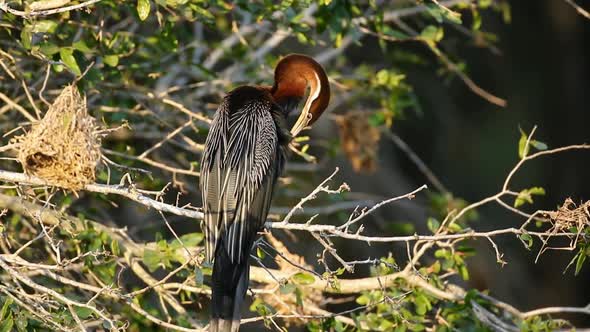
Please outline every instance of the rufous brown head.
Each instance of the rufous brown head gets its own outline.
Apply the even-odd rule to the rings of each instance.
[[[324,70],[321,65],[311,58],[305,55],[297,54],[290,54],[280,60],[275,69],[275,81],[271,91],[273,98],[279,103],[283,100],[294,98],[302,99],[305,95],[307,88],[309,88],[309,94],[297,121],[291,130],[291,135],[294,137],[303,129],[317,120],[328,106],[330,98],[330,90],[328,78]]]

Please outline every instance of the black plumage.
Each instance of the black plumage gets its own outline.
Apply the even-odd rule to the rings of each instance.
[[[238,331],[241,305],[248,287],[249,275],[248,258],[258,231],[262,229],[268,213],[275,184],[284,167],[290,135],[286,125],[286,111],[274,101],[267,88],[244,86],[229,92],[219,107],[211,126],[202,160],[201,171],[201,184],[204,206],[207,261],[214,261],[212,281],[212,310],[211,331]]]
[[[200,184],[202,193],[206,255],[207,261],[213,262],[211,315],[210,332],[235,332],[239,331],[241,306],[248,288],[249,274],[248,258],[258,232],[263,228],[270,206],[275,185],[284,167],[291,138],[318,119],[329,103],[330,93],[328,78],[320,64],[305,55],[291,54],[281,59],[275,69],[275,81],[272,87],[241,86],[228,93],[219,107],[211,125],[202,159]],[[296,123],[289,131],[286,124],[286,117],[294,110],[308,91],[308,96]]]

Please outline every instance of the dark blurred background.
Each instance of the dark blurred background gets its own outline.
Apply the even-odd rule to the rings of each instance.
[[[496,34],[499,40],[494,49],[479,46],[462,32],[445,26],[445,51],[465,61],[468,75],[483,89],[508,101],[505,109],[494,105],[474,93],[455,74],[449,81],[436,73],[441,66],[430,51],[418,43],[395,44],[390,47],[410,48],[431,59],[428,65],[414,65],[397,62],[398,58],[385,58],[375,39],[365,37],[361,46],[351,46],[342,55],[354,66],[355,61],[369,63],[382,68],[401,67],[419,100],[422,112],[408,112],[394,122],[391,130],[409,145],[454,196],[474,202],[499,192],[508,173],[518,161],[519,127],[528,133],[538,125],[535,138],[553,147],[590,142],[587,126],[590,118],[587,108],[590,91],[590,20],[577,13],[573,7],[563,0],[511,1],[511,23],[505,24],[501,14],[489,11],[484,13],[482,30]],[[495,237],[507,266],[497,264],[494,250],[486,240],[470,242],[478,251],[476,258],[468,260],[470,279],[467,283],[454,279],[467,288],[489,290],[491,295],[524,311],[550,306],[584,306],[590,303],[589,287],[590,267],[586,266],[574,277],[574,267],[564,272],[575,251],[547,251],[534,263],[540,247],[538,242],[528,251],[514,235]],[[287,168],[296,172],[297,166],[317,168],[317,172],[302,171],[310,191],[338,166],[341,170],[333,184],[347,182],[358,199],[378,200],[407,193],[428,181],[406,154],[383,135],[379,147],[378,167],[375,173],[356,173],[343,152],[316,166],[302,163],[297,157]],[[535,186],[544,187],[547,193],[522,209],[528,212],[557,209],[569,196],[577,203],[590,199],[589,179],[590,151],[576,151],[538,159],[525,165],[513,179],[511,189],[517,191]],[[416,199],[381,208],[363,223],[367,234],[393,234],[398,224],[410,223],[418,234],[427,234],[426,221],[431,214],[427,194],[421,192]],[[362,242],[336,241],[336,247],[344,259],[351,260],[382,257],[392,252],[399,264],[405,264],[405,245],[379,244],[368,245]],[[520,226],[525,220],[494,203],[478,209],[479,218],[469,226],[480,231]],[[322,251],[318,243],[303,231],[290,234],[276,230],[274,233],[292,250],[305,255],[308,263],[317,265],[317,253]],[[323,117],[310,133],[314,141],[328,141],[338,138],[337,125],[328,117]],[[300,199],[288,187],[280,186],[273,204],[273,212],[282,211]],[[157,224],[143,225],[130,226],[131,233],[141,238],[152,239]],[[198,230],[198,225],[178,220],[174,228],[181,233]],[[590,320],[581,315],[564,316],[581,327],[590,327]],[[283,55],[294,51],[287,40],[276,52]],[[368,275],[368,265],[356,268],[355,278]],[[322,216],[321,223],[338,223],[338,216]],[[351,110],[344,105],[331,110],[335,114],[343,114]],[[260,326],[252,324],[242,327],[246,331],[258,331]],[[590,1],[577,1],[584,8],[590,8]],[[139,209],[131,211],[135,221]],[[262,78],[269,78],[271,73],[262,73]]]
[[[397,135],[419,156],[454,197],[475,202],[499,192],[508,173],[518,161],[519,128],[528,133],[537,125],[535,138],[551,148],[573,144],[590,143],[590,135],[586,128],[590,121],[590,19],[576,12],[570,1],[590,11],[590,0],[542,0],[533,1],[513,0],[510,4],[510,20],[494,9],[480,10],[483,17],[481,30],[496,35],[499,41],[488,48],[470,30],[471,12],[468,7],[458,8],[464,20],[461,26],[444,23],[444,39],[438,44],[453,63],[464,62],[468,76],[483,89],[508,101],[505,108],[492,104],[476,94],[454,73],[440,74],[444,66],[422,41],[387,42],[387,51],[383,52],[377,38],[363,33],[361,43],[334,50],[329,30],[323,32],[316,44],[302,44],[292,35],[256,61],[247,57],[282,25],[273,23],[250,38],[254,43],[234,46],[215,66],[206,69],[202,64],[230,30],[231,14],[206,26],[189,22],[169,23],[154,31],[152,26],[136,24],[138,40],[156,35],[162,43],[150,46],[127,58],[125,46],[117,51],[124,67],[140,60],[146,62],[144,67],[132,67],[121,76],[115,68],[99,64],[95,78],[89,73],[86,87],[92,111],[109,118],[109,125],[127,119],[125,113],[111,115],[98,107],[119,105],[131,114],[136,104],[154,111],[154,124],[142,117],[132,125],[147,123],[149,129],[168,133],[171,127],[163,126],[158,117],[180,121],[177,115],[154,98],[130,99],[131,94],[144,95],[144,88],[158,90],[177,85],[187,89],[173,96],[189,107],[212,114],[229,85],[270,83],[274,58],[293,52],[306,53],[317,57],[332,52],[338,55],[323,63],[334,80],[332,109],[315,124],[310,134],[313,154],[320,160],[314,165],[294,156],[287,166],[292,182],[278,187],[270,213],[282,215],[338,167],[342,169],[332,182],[334,188],[346,181],[353,191],[342,196],[370,205],[383,199],[407,193],[426,183],[430,188],[409,201],[401,201],[381,208],[363,221],[366,235],[429,234],[425,221],[433,214],[431,200],[437,189],[388,135],[380,135],[375,172],[355,172],[348,157],[340,150],[338,117],[354,111],[368,118],[384,98],[372,98],[370,91],[362,90],[357,99],[348,102],[343,95],[371,87],[372,75],[382,69],[404,74],[420,106],[418,111],[406,110],[396,115],[389,133]],[[478,255],[468,260],[469,281],[451,280],[467,288],[488,290],[492,296],[523,311],[550,306],[587,306],[590,302],[589,286],[590,268],[588,261],[576,277],[573,266],[565,271],[576,251],[546,251],[535,263],[540,247],[539,240],[529,251],[514,234],[494,238],[508,265],[497,264],[495,253],[488,240],[470,241]],[[590,199],[590,149],[543,157],[526,164],[513,179],[510,189],[517,191],[535,186],[545,187],[546,195],[535,197],[535,204],[522,206],[523,211],[554,210],[568,198],[579,204]],[[139,242],[154,241],[158,232],[168,239],[174,238],[157,213],[127,200],[117,209],[91,195],[82,195],[70,209],[111,225],[128,226],[129,234]],[[405,244],[381,244],[333,239],[339,254],[346,260],[361,260],[386,256],[391,252],[400,266],[407,261]],[[468,224],[473,230],[482,231],[521,226],[525,219],[492,202],[478,209],[479,217]],[[287,248],[306,257],[306,262],[323,272],[316,255],[324,249],[307,233],[276,230],[272,233],[284,242]],[[173,146],[160,150],[159,161],[170,159],[183,167],[199,161],[200,155],[184,151],[180,154]],[[126,22],[135,22],[135,8],[125,21],[128,8],[113,16],[105,7],[96,11],[113,26],[113,31],[124,30]],[[438,25],[431,15],[423,12],[400,18],[411,28],[420,32],[426,25]],[[179,234],[200,231],[199,224],[177,216],[169,216],[170,223]],[[186,179],[188,194],[182,196],[180,202],[201,206],[196,177]],[[348,217],[349,210],[322,215],[315,221],[324,224],[337,224]],[[189,87],[189,83],[210,81],[213,76],[231,83],[211,84],[210,92]],[[113,136],[105,140],[109,148],[124,148],[128,139]],[[152,146],[156,139],[137,135],[137,152]],[[590,328],[590,316],[563,316],[579,326]],[[354,276],[344,274],[343,278],[359,278],[369,275],[369,264],[356,267]],[[87,65],[96,50],[78,51],[80,64]],[[186,133],[200,143],[204,140],[205,127]],[[340,198],[322,196],[308,205],[320,205]],[[353,299],[346,304],[327,308],[335,312],[356,306]],[[16,50],[15,42],[0,37],[0,44]],[[262,325],[250,324],[243,327],[242,331],[260,331]],[[68,73],[50,84],[57,86],[71,78]],[[362,65],[369,67],[365,73],[349,80]],[[171,202],[179,188],[171,188],[165,198]],[[0,124],[1,131],[14,125],[3,120]],[[101,56],[108,55],[99,42],[96,47]],[[150,179],[148,184],[160,188],[164,184]],[[242,67],[237,59],[258,64]],[[390,22],[393,29],[404,30],[400,23]],[[19,94],[20,82],[8,92]],[[349,17],[330,12],[330,17],[339,19]],[[310,217],[298,215],[294,219],[300,223]],[[204,318],[208,310],[200,307],[199,314]],[[332,269],[340,266],[338,262],[330,261]],[[233,77],[232,67],[240,67]],[[76,28],[67,33],[79,35]],[[134,128],[141,135],[142,126]]]
[[[506,175],[518,161],[519,126],[528,133],[534,126],[538,126],[535,137],[553,147],[590,142],[589,124],[590,64],[590,20],[580,15],[564,0],[511,1],[512,19],[511,24],[504,24],[500,15],[492,14],[484,19],[484,30],[495,32],[499,36],[498,54],[469,42],[451,46],[458,56],[465,59],[470,77],[482,88],[508,101],[508,106],[502,109],[477,96],[458,77],[447,83],[436,75],[432,67],[410,68],[408,79],[417,94],[423,110],[422,114],[408,114],[406,118],[395,122],[392,130],[410,145],[455,196],[474,202],[500,191]],[[513,235],[495,238],[508,264],[503,267],[495,262],[495,254],[487,241],[473,242],[479,254],[468,263],[471,276],[469,286],[479,289],[489,289],[494,296],[524,311],[547,306],[584,306],[590,303],[589,286],[590,268],[584,267],[579,275],[575,277],[573,267],[563,273],[574,253],[569,251],[548,251],[534,264],[539,248],[538,242],[529,252]],[[536,160],[522,168],[513,181],[513,189],[517,191],[534,186],[543,186],[548,193],[523,209],[531,212],[537,209],[557,209],[569,196],[577,203],[590,199],[590,152],[576,151]],[[383,138],[380,148],[379,170],[374,174],[355,174],[349,166],[341,176],[357,191],[392,196],[407,192],[427,181],[405,154],[389,141]],[[491,204],[480,209],[480,218],[471,226],[479,231],[520,226],[524,220],[496,205]],[[425,201],[419,199],[380,211],[384,217],[391,213],[399,220],[415,222],[417,231],[424,230],[424,221],[428,211],[424,211]],[[379,52],[368,52],[360,48],[350,48],[349,56],[379,57]],[[571,317],[573,321],[586,327],[590,326],[590,320],[578,315]],[[372,251],[393,250],[386,246],[372,246]],[[590,8],[590,1],[578,1],[579,6]],[[347,163],[343,159],[334,161],[334,165]]]

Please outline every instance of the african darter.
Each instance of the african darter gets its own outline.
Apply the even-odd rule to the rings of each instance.
[[[280,60],[275,69],[275,81],[273,86],[241,86],[228,93],[224,98],[215,115],[208,134],[202,159],[200,184],[203,203],[206,258],[209,263],[213,260],[211,318],[210,331],[225,332],[239,331],[241,308],[249,283],[249,255],[258,232],[263,228],[269,209],[276,181],[281,174],[285,163],[290,142],[302,129],[316,121],[328,105],[330,94],[328,78],[322,67],[314,60],[304,55],[292,54]],[[287,117],[304,97],[309,87],[309,92],[301,113],[291,130],[287,129]]]

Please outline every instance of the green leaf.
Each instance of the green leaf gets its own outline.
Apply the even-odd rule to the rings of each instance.
[[[521,135],[518,145],[518,154],[521,159],[527,156],[529,149],[527,142],[528,137],[527,136],[522,129],[520,129]]]
[[[342,41],[343,37],[342,33],[338,33],[336,36],[334,43],[335,47],[336,48],[340,48],[341,44],[342,46]]]
[[[60,64],[52,64],[52,68],[55,72],[59,73],[63,72],[64,68],[64,66]]]
[[[446,258],[450,257],[450,254],[448,250],[446,249],[439,249],[435,251],[435,257],[438,258]]]
[[[523,205],[526,203],[532,204],[533,202],[533,195],[545,195],[545,191],[544,188],[540,187],[533,187],[531,188],[522,190],[518,195],[515,200],[514,205],[514,207],[518,207]]]
[[[435,27],[436,26],[429,25],[423,29],[420,35],[421,39],[422,39],[429,43],[433,44],[443,39],[444,33],[443,29]]]
[[[14,325],[14,322],[13,317],[11,312],[2,322],[0,325],[0,332],[11,332]]]
[[[387,85],[389,81],[389,71],[388,71],[384,69],[377,72],[376,77],[376,83],[380,85]]]
[[[461,14],[457,12],[448,10],[444,10],[443,13],[444,18],[450,22],[457,24],[462,24]]]
[[[112,254],[118,256],[120,255],[121,251],[120,252],[119,242],[115,240],[113,240],[110,245],[111,251]]]
[[[415,225],[409,222],[403,222],[399,221],[401,222],[390,223],[388,228],[392,230],[390,231],[396,235],[410,235],[415,233]]]
[[[79,318],[83,320],[89,318],[92,314],[93,313],[91,309],[83,307],[77,307],[76,306],[75,311]]]
[[[519,236],[521,240],[526,242],[527,249],[531,248],[533,244],[533,240],[532,236],[526,233],[524,233]]]
[[[112,67],[116,67],[118,64],[119,60],[119,56],[117,55],[105,55],[103,59],[104,63]]]
[[[447,8],[440,5],[434,4],[427,4],[427,11],[438,23],[442,23],[444,19],[450,22],[457,24],[461,24],[462,22],[460,13],[453,11]]]
[[[440,227],[440,223],[437,219],[430,217],[429,217],[427,221],[427,226],[429,230],[433,233],[435,233],[438,229]]]
[[[425,295],[421,294],[420,294],[416,296],[414,304],[415,304],[416,309],[416,313],[421,316],[425,315],[428,310],[430,310],[431,306],[429,301],[428,300]]]
[[[159,254],[158,252],[153,250],[145,249],[144,252],[143,258],[143,262],[146,266],[151,272],[157,270],[160,264],[160,259]]]
[[[407,34],[399,30],[394,29],[388,26],[384,26],[383,29],[382,33],[385,35],[393,37],[401,40],[410,38],[411,37]]]
[[[479,10],[476,8],[472,8],[473,23],[472,24],[472,30],[477,31],[481,28],[482,20]]]
[[[487,8],[493,4],[492,0],[479,0],[477,5],[484,9]]]
[[[259,247],[256,248],[257,257],[261,259],[264,259],[266,255],[264,251]]]
[[[370,303],[370,297],[368,295],[364,294],[360,296],[356,299],[356,302],[361,305],[366,305]]]
[[[442,11],[443,11],[440,7],[435,4],[430,3],[432,4],[426,4],[427,11],[438,23],[442,23],[443,19],[443,15]]]
[[[48,56],[51,56],[59,52],[60,50],[58,46],[54,44],[47,42],[49,43],[44,43],[40,45],[39,46],[42,53]]]
[[[58,25],[56,21],[50,20],[40,20],[31,25],[31,31],[34,33],[54,33]]]
[[[512,17],[511,8],[510,4],[504,2],[500,2],[502,3],[499,3],[500,11],[502,12],[502,16],[505,23],[510,23]]]
[[[315,277],[312,275],[308,273],[304,272],[299,272],[291,277],[292,280],[296,283],[302,285],[307,285],[311,284],[315,281]]]
[[[113,260],[112,261],[98,265],[95,265],[92,269],[93,271],[103,282],[108,283],[112,283],[114,280],[116,270],[117,266],[117,262]]]
[[[530,144],[538,150],[547,150],[548,147],[546,143],[535,140],[532,140],[531,139]]]
[[[73,55],[73,51],[75,51],[71,48],[63,48],[61,49],[60,50],[60,56],[63,63],[73,72],[78,76],[81,75],[81,71],[74,56]]]
[[[586,256],[586,251],[584,247],[582,247],[579,252],[578,255],[576,262],[575,275],[577,276],[581,270],[586,259],[587,255]]]
[[[195,270],[195,282],[197,286],[199,286],[203,285],[204,279],[204,274],[201,268],[196,267]]]
[[[405,74],[399,74],[396,72],[383,69],[376,73],[375,78],[373,82],[376,86],[381,86],[392,90],[399,87],[400,83],[405,79]]]
[[[199,6],[194,6],[192,8],[198,16],[204,23],[209,24],[213,24],[215,21],[215,16],[210,12],[212,11],[203,8]]]
[[[300,32],[296,32],[295,36],[296,36],[299,43],[303,44],[307,44],[309,40],[308,39],[308,38],[304,33]]]
[[[150,1],[148,0],[138,0],[137,3],[137,7],[136,7],[138,15],[141,21],[143,21],[149,16],[150,10]]]
[[[302,289],[296,288],[295,291],[296,299],[296,303],[298,307],[302,307],[303,305],[303,294],[301,290]]]
[[[13,303],[13,299],[8,297],[5,301],[0,312],[0,320],[3,320],[6,316],[9,311],[9,308],[12,303]]]
[[[545,195],[545,189],[541,187],[533,187],[529,189],[528,189],[530,194],[535,195]]]
[[[548,147],[546,143],[539,141],[531,139],[528,145],[527,144],[528,136],[520,127],[519,129],[521,136],[519,142],[519,156],[521,159],[527,156],[529,152],[530,146],[533,146],[535,149],[540,150],[546,150]]]
[[[112,326],[111,322],[110,322],[106,320],[104,322],[103,320],[102,327],[107,330],[111,330],[114,329],[114,326]]]
[[[28,319],[27,314],[26,314],[22,311],[20,311],[17,316],[16,319],[14,319],[17,329],[20,332],[26,332],[30,330],[31,329],[27,329],[28,325]]]
[[[30,30],[26,27],[24,28],[23,28],[20,35],[21,39],[21,43],[24,48],[28,50],[31,49],[32,34]]]
[[[440,273],[441,269],[441,265],[440,261],[436,260],[434,264],[432,264],[430,268],[431,268],[432,272],[436,274]]]
[[[72,46],[74,49],[84,53],[91,53],[94,51],[88,47],[86,43],[83,39],[80,39],[72,44]]]
[[[180,239],[184,245],[184,246],[189,247],[194,247],[201,243],[203,239],[204,238],[203,233],[197,232],[193,233],[189,233],[181,236]],[[182,247],[179,241],[175,239],[171,242],[170,246],[175,249],[180,248]]]
[[[463,228],[460,224],[456,222],[452,222],[447,226],[450,231],[454,233],[457,233],[463,230]]]
[[[384,124],[385,122],[385,116],[383,112],[379,111],[379,112],[372,113],[369,117],[368,121],[370,125],[374,127],[378,127]]]
[[[273,313],[274,309],[269,304],[265,303],[262,299],[258,298],[256,298],[253,302],[250,307],[250,310],[258,312],[258,314],[262,316],[266,316]]]
[[[459,275],[460,275],[462,279],[466,281],[469,280],[469,273],[467,268],[465,264],[461,265],[458,268]]]
[[[416,332],[423,331],[425,330],[425,326],[422,324],[416,324],[412,326],[412,331]]]
[[[306,144],[302,147],[301,152],[303,154],[304,154],[308,151],[310,146],[308,145],[310,144]]]
[[[296,290],[297,287],[293,284],[291,283],[287,283],[287,284],[280,286],[279,290],[281,294],[285,294],[284,295],[292,293]]]
[[[204,237],[203,233],[199,232],[195,232],[193,233],[188,233],[181,236],[180,235],[180,239],[184,244],[186,246],[193,247],[199,245],[202,241]],[[177,241],[176,239],[172,242]]]
[[[519,195],[515,200],[514,205],[514,207],[519,207],[525,204],[526,200],[525,196],[523,196]],[[529,203],[532,203],[532,201],[533,200],[529,200]],[[529,198],[530,199],[530,195]]]

